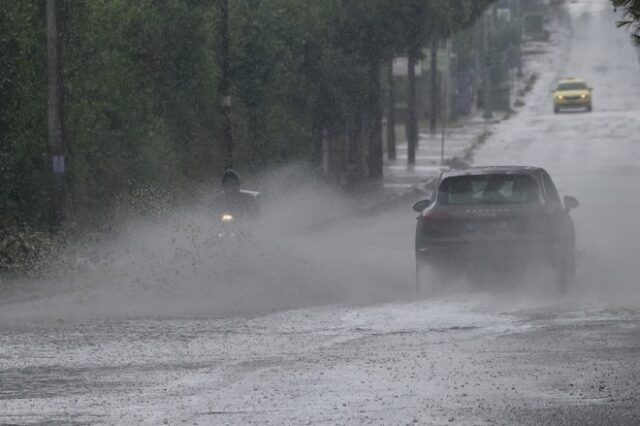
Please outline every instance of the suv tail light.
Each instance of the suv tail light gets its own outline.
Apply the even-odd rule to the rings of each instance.
[[[434,211],[428,211],[420,216],[420,220],[422,225],[423,231],[429,234],[433,233],[438,234],[443,232],[450,227],[449,223],[451,222],[453,218],[450,214],[442,212]]]
[[[432,211],[429,211],[423,214],[422,214],[420,218],[423,223],[427,224],[431,224],[445,222],[452,220],[453,217],[448,213]]]

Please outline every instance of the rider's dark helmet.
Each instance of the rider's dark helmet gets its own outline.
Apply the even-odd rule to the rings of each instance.
[[[222,180],[222,186],[225,191],[238,191],[240,188],[240,180],[239,175],[235,171],[228,169],[223,173]]]

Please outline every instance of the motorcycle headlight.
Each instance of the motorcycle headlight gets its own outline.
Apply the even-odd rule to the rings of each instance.
[[[234,220],[234,219],[233,215],[229,214],[223,214],[221,218],[222,222],[230,222]]]

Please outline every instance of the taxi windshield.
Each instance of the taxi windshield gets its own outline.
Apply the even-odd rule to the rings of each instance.
[[[558,84],[557,89],[559,91],[583,90],[584,90],[588,89],[587,85],[583,82],[568,82],[566,83],[562,83]]]

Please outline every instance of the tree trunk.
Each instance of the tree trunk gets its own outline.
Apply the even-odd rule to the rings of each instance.
[[[388,81],[387,112],[387,151],[388,159],[392,161],[396,161],[396,142],[395,127],[396,123],[395,108],[395,85],[393,73],[393,59],[391,59],[388,64],[387,77]]]
[[[346,167],[347,185],[352,188],[356,188],[361,183],[363,174],[363,121],[362,110],[359,108],[353,111],[354,116],[350,120],[347,132],[348,142]]]
[[[66,165],[65,152],[65,136],[63,118],[63,98],[64,88],[62,68],[62,57],[61,48],[62,34],[60,10],[61,2],[54,0],[47,0],[47,68],[48,90],[48,136],[53,176],[50,200],[50,231],[55,232],[60,228],[65,216]]]
[[[249,165],[251,172],[256,173],[264,168],[267,164],[267,159],[268,153],[264,138],[264,127],[262,121],[262,117],[264,117],[264,113],[259,105],[252,105],[247,112],[247,129],[250,140]]]
[[[349,148],[349,137],[345,123],[340,123],[337,127],[334,123],[328,134],[328,148],[330,151],[329,166],[331,170],[329,175],[342,186],[347,186],[347,151]]]
[[[381,68],[379,61],[372,61],[369,66],[369,79],[370,93],[368,109],[369,109],[368,120],[368,165],[369,177],[376,180],[382,178],[383,174],[383,139],[382,118],[383,114],[382,107],[382,91]]]
[[[415,165],[415,157],[418,140],[418,130],[416,106],[416,84],[415,67],[417,60],[417,49],[410,49],[408,56],[408,100],[407,111],[406,132],[408,144],[408,165],[412,166]]]
[[[438,41],[436,37],[432,36],[430,47],[430,104],[429,125],[430,133],[435,134],[437,127],[437,120],[440,106],[439,97],[437,64],[438,66],[437,55]]]
[[[325,151],[323,133],[323,127],[318,112],[314,112],[312,119],[312,142],[311,165],[312,169],[315,171],[319,170],[323,165],[323,162]]]
[[[220,31],[220,45],[219,64],[221,71],[221,77],[219,85],[220,107],[220,111],[222,119],[222,141],[223,165],[225,169],[229,169],[233,167],[234,159],[234,146],[232,136],[231,111],[231,82],[229,52],[229,45],[230,41],[229,30],[229,13],[228,0],[221,0]]]

